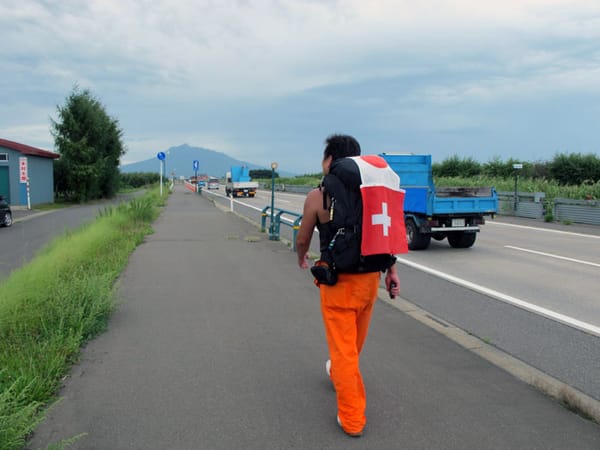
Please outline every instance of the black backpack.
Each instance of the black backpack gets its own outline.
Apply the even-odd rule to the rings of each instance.
[[[365,256],[361,254],[362,222],[362,199],[360,190],[361,180],[360,172],[356,163],[350,158],[343,158],[332,162],[329,173],[322,179],[321,188],[323,195],[323,207],[330,211],[330,221],[328,225],[334,234],[326,248],[322,248],[321,259],[330,264],[337,273],[358,273],[382,271],[386,270],[393,265],[396,259],[392,254],[380,254]],[[330,202],[328,207],[327,196],[329,196]]]

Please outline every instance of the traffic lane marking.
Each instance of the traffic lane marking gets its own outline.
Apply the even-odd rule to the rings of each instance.
[[[562,234],[574,236],[585,237],[595,239],[600,239],[599,235],[586,234],[559,230],[549,229],[548,228],[536,227],[521,225],[505,223],[497,222],[486,221],[486,225],[495,225],[527,229],[552,233]]]
[[[398,262],[441,278],[453,283],[481,293],[518,307],[581,330],[595,336],[600,337],[600,327],[594,325],[534,304],[500,292],[454,276],[405,259],[398,255],[396,255]]]
[[[577,259],[548,253],[523,248],[509,245],[505,245],[504,247],[507,248],[539,255],[558,259],[581,264],[588,265],[596,267],[600,267],[600,264],[592,262]]]

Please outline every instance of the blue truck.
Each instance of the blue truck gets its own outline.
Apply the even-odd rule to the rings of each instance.
[[[405,190],[404,214],[409,250],[422,250],[429,247],[431,239],[440,240],[447,238],[451,248],[468,248],[473,246],[480,228],[485,222],[485,216],[495,216],[498,206],[498,198],[494,187],[460,187],[436,188],[433,181],[431,155],[397,154],[383,154],[378,155],[385,159],[389,166],[400,176],[400,187]]]
[[[225,178],[226,182],[226,195],[236,197],[242,196],[247,197],[255,197],[258,186],[258,183],[251,180],[249,173],[249,168],[246,166],[231,166],[230,171],[226,172]]]

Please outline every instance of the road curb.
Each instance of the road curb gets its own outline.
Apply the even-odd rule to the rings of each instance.
[[[493,346],[473,335],[437,317],[405,299],[399,298],[392,300],[388,299],[388,292],[380,287],[378,295],[379,299],[453,341],[467,350],[472,352],[524,382],[558,401],[568,409],[600,424],[600,401],[599,401],[555,378]]]

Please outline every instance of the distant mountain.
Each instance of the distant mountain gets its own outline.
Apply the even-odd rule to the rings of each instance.
[[[257,169],[269,169],[271,168],[235,159],[223,153],[199,147],[194,147],[184,144],[179,146],[170,148],[163,151],[166,155],[165,164],[166,172],[169,177],[173,171],[176,178],[182,176],[188,177],[194,175],[193,162],[195,160],[199,161],[198,175],[203,174],[219,177],[223,177],[231,166],[240,165],[246,165],[250,170]],[[133,163],[122,165],[120,169],[122,173],[141,172],[158,172],[160,167],[160,163],[156,156],[150,159]],[[288,173],[277,172],[282,176],[294,176],[294,174]]]

